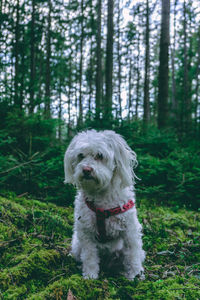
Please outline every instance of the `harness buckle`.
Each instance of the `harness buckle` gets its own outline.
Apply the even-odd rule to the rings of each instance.
[[[96,212],[97,218],[99,218],[104,219],[105,217],[105,210],[101,208],[96,208]]]

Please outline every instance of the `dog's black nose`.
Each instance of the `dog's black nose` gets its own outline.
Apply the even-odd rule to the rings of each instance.
[[[92,175],[91,174],[93,170],[94,169],[88,166],[84,166],[86,167],[83,167],[83,174],[86,176]]]

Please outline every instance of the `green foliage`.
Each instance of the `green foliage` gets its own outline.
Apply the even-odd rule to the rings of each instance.
[[[180,205],[178,206],[186,205],[191,207],[198,208],[200,203],[200,187],[198,183],[200,176],[200,164],[198,151],[191,151],[187,148],[183,149],[174,149],[166,158],[160,158],[147,154],[138,156],[139,164],[137,172],[138,177],[142,180],[137,185],[139,194],[148,196],[150,198],[156,199],[157,202],[164,202],[170,205]]]
[[[15,110],[10,113],[9,109],[2,120],[5,125],[5,128],[0,126],[0,175],[1,179],[0,184],[0,189],[3,190],[15,191],[18,195],[26,193],[34,195],[39,199],[45,199],[48,201],[53,201],[63,205],[68,200],[68,204],[71,203],[75,192],[73,187],[69,186],[66,187],[63,183],[64,179],[64,175],[63,160],[65,148],[58,141],[56,137],[57,120],[45,120],[40,112],[31,116],[27,116]]]
[[[124,122],[123,126],[117,131],[123,135],[131,147],[137,154],[138,166],[135,172],[139,179],[136,185],[136,192],[141,197],[145,196],[158,203],[164,203],[172,206],[176,206],[180,207],[184,205],[189,207],[198,208],[200,204],[200,186],[198,183],[200,180],[200,157],[199,144],[198,139],[195,143],[190,140],[186,140],[182,143],[178,141],[177,136],[172,132],[162,132],[153,127],[149,127],[147,135],[144,135],[141,131],[142,126],[141,126],[140,122],[134,122],[129,124]]]
[[[10,199],[0,197],[0,294],[3,299],[42,299],[67,299],[69,288],[77,299],[121,299],[136,299],[140,300],[151,299],[198,299],[200,295],[199,278],[199,267],[198,262],[200,258],[198,249],[199,245],[199,216],[196,212],[183,209],[176,211],[166,207],[156,207],[147,201],[142,200],[138,211],[140,220],[143,224],[144,230],[143,242],[146,253],[145,270],[146,278],[143,282],[136,279],[132,282],[122,277],[117,277],[112,274],[107,276],[105,272],[101,271],[99,280],[86,280],[82,278],[79,267],[71,255],[69,254],[73,220],[73,208],[58,207],[54,205],[30,199],[18,198],[10,195]]]
[[[64,145],[56,139],[54,127],[57,124],[42,119],[40,115],[19,120],[18,127],[14,132],[14,124],[10,124],[8,136],[2,129],[0,132],[0,173],[1,179],[0,186],[1,190],[8,190],[16,192],[19,195],[26,193],[28,195],[33,195],[39,199],[44,199],[61,205],[72,204],[75,193],[75,188],[70,185],[64,185],[64,172],[63,163],[64,153],[70,140]],[[199,207],[200,197],[200,188],[199,184],[200,176],[200,171],[199,148],[198,141],[196,143],[185,142],[181,144],[177,139],[175,134],[168,132],[161,132],[150,126],[147,136],[142,134],[142,124],[139,122],[124,122],[119,126],[120,124],[113,120],[113,126],[116,131],[124,136],[131,147],[137,153],[139,165],[135,171],[140,180],[137,181],[136,190],[138,195],[141,197],[145,196],[154,201],[180,207],[184,205],[195,208]],[[85,124],[83,130],[94,127],[95,121],[92,115]],[[42,134],[38,137],[37,130]],[[22,130],[23,134],[19,134]]]

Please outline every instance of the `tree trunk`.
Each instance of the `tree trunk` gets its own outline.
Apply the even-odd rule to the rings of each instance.
[[[80,53],[79,70],[79,109],[78,122],[78,126],[81,127],[83,122],[83,111],[82,94],[82,88],[83,64],[83,41],[84,37],[83,36],[84,32],[83,23],[83,19],[84,11],[83,0],[81,0],[81,28],[80,45]]]
[[[34,89],[35,83],[35,8],[36,4],[35,0],[32,0],[32,7],[31,26],[31,36],[30,40],[31,45],[30,69],[30,85],[29,89],[30,95],[29,109],[29,113],[32,114],[34,110],[35,102],[34,104],[35,96],[35,87]]]
[[[51,99],[50,84],[51,80],[50,71],[50,67],[51,49],[51,17],[52,5],[51,0],[48,0],[48,17],[47,36],[47,42],[46,61],[46,73],[45,92],[45,117],[46,119],[50,119],[51,115]]]
[[[22,104],[20,103],[19,90],[19,40],[20,36],[19,27],[19,0],[17,0],[16,7],[16,15],[15,32],[15,43],[14,48],[15,64],[15,68],[14,85],[14,100],[15,106],[21,110],[22,108]]]
[[[68,91],[68,95],[67,93],[68,99],[67,103],[68,105],[68,133],[67,131],[68,137],[70,137],[71,131],[71,96],[72,92],[71,94],[72,84],[72,55],[73,51],[71,49],[69,60],[69,76]]]
[[[161,28],[160,45],[159,66],[158,87],[158,128],[161,129],[166,127],[168,122],[168,93],[169,69],[168,65],[169,49],[169,44],[170,40],[169,35],[169,29],[170,7],[170,0],[162,0],[162,19]]]
[[[112,85],[113,73],[113,33],[113,0],[108,0],[108,10],[107,29],[107,36],[106,55],[106,87],[105,108],[105,119],[109,121],[111,119],[112,113],[112,95],[113,89]]]
[[[145,71],[144,90],[144,98],[143,107],[144,111],[143,116],[143,126],[144,132],[146,132],[149,122],[150,118],[150,114],[149,95],[149,78],[150,60],[149,56],[150,54],[149,35],[150,30],[149,25],[149,0],[146,0],[146,27],[145,42],[146,46],[145,53]]]
[[[90,54],[89,71],[89,94],[88,107],[89,114],[88,116],[90,120],[91,118],[92,106],[93,90],[93,75],[95,71],[94,68],[93,51],[93,41],[91,37],[90,50]]]
[[[20,91],[20,96],[21,108],[22,108],[24,101],[24,86],[25,70],[25,50],[23,46],[23,49],[21,51],[21,71],[20,84],[21,82]],[[25,30],[24,25],[22,30],[23,40],[23,44],[25,44]]]
[[[176,8],[178,0],[175,0],[174,5],[174,9],[173,24],[174,30],[173,43],[171,52],[171,56],[172,74],[172,115],[173,121],[177,122],[178,112],[178,103],[176,97],[176,87],[175,70],[175,60],[176,42]]]
[[[129,62],[129,69],[128,84],[128,121],[130,122],[132,116],[131,115],[132,99],[132,71],[133,67],[132,60],[130,57]]]
[[[61,143],[62,137],[62,78],[60,78],[59,87],[59,97],[58,112],[58,133],[59,143]]]
[[[141,78],[140,63],[140,43],[141,35],[139,30],[138,29],[137,36],[137,50],[136,67],[136,76],[137,74],[136,81],[136,95],[135,112],[135,118],[137,121],[138,117],[139,102],[140,96],[140,82]],[[139,4],[137,11],[138,15],[140,15],[140,6]],[[138,26],[140,27],[140,20]]]
[[[117,46],[117,51],[118,69],[118,96],[119,114],[119,118],[122,119],[122,109],[121,88],[122,79],[121,76],[121,43],[120,45],[121,41],[120,22],[120,17],[121,13],[120,8],[120,0],[118,0],[118,16],[117,21],[118,25],[117,34],[118,39]]]
[[[97,26],[97,35],[96,39],[97,43],[96,53],[97,57],[96,79],[96,118],[97,122],[100,118],[100,116],[102,97],[102,63],[101,44],[101,39],[102,41],[101,34],[101,16],[102,4],[101,0],[98,0],[98,6],[97,11],[98,9],[97,15],[98,13]]]
[[[187,12],[186,1],[184,0],[184,22],[183,26],[184,36],[184,72],[183,87],[184,91],[183,100],[184,98],[183,113],[184,117],[183,124],[183,129],[184,133],[189,134],[191,130],[191,120],[192,122],[191,115],[192,111],[191,94],[191,81],[189,77],[189,72],[188,72],[191,66],[191,59],[190,57],[191,49],[188,50],[187,44],[188,42],[188,33],[187,33],[189,29],[191,28],[187,29]],[[191,39],[190,41],[190,48],[191,46]]]
[[[198,29],[198,37],[197,35],[198,41],[198,47],[197,45],[198,53],[197,61],[196,74],[196,79],[195,96],[195,132],[197,136],[198,134],[198,123],[200,123],[198,119],[200,116],[198,115],[199,99],[199,92],[200,82],[199,78],[200,70],[200,26]]]

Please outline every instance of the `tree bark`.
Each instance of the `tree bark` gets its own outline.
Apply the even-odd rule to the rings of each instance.
[[[150,29],[149,22],[149,0],[146,0],[146,27],[145,42],[146,46],[145,51],[145,71],[144,90],[144,98],[143,107],[144,111],[143,116],[143,127],[145,133],[146,131],[149,123],[150,117],[150,113],[149,94],[149,78],[150,60],[150,56],[149,58],[150,53],[149,36]]]
[[[84,36],[83,14],[84,8],[83,4],[83,0],[81,0],[81,28],[80,45],[80,53],[79,70],[79,106],[78,123],[78,127],[81,127],[83,122],[83,111],[82,94],[82,85],[83,67],[83,42]]]
[[[186,1],[184,0],[184,9],[183,7],[184,13],[184,21],[183,25],[184,43],[184,69],[183,88],[183,93],[184,91],[183,98],[183,132],[187,134],[188,133],[190,132],[191,128],[191,111],[192,113],[191,105],[192,107],[191,100],[191,82],[189,76],[189,72],[188,72],[191,66],[191,61],[188,52],[192,53],[191,52],[188,48],[187,44],[188,42],[188,35],[187,30],[188,32],[187,25],[187,10]],[[190,41],[190,48],[191,46],[191,39]]]
[[[176,42],[176,8],[178,0],[175,0],[174,5],[174,9],[173,24],[174,30],[173,43],[171,52],[171,56],[172,74],[172,115],[173,121],[177,122],[178,112],[178,103],[176,97],[176,87],[175,70],[175,60]]]
[[[48,16],[47,35],[47,42],[46,61],[46,73],[45,92],[45,117],[46,119],[50,119],[51,115],[51,97],[50,84],[51,80],[50,69],[51,48],[51,17],[52,5],[51,0],[48,0]]]
[[[128,84],[128,121],[130,122],[132,115],[131,115],[132,99],[132,71],[133,67],[132,60],[130,57],[129,62],[129,69]]]
[[[118,69],[118,96],[119,114],[119,118],[122,119],[122,107],[121,90],[122,79],[121,76],[121,44],[120,37],[121,39],[120,24],[120,14],[121,16],[120,7],[120,0],[118,0],[118,13],[117,24],[118,22],[117,35],[118,39],[117,46],[117,51]]]
[[[19,27],[19,16],[20,18],[19,9],[20,9],[19,4],[19,0],[17,0],[16,7],[16,15],[15,32],[15,41],[14,48],[15,64],[15,68],[14,85],[14,98],[15,106],[21,110],[22,108],[22,104],[20,103],[19,90],[19,40],[20,36]]]
[[[112,96],[113,88],[112,84],[113,76],[113,36],[114,32],[113,25],[113,0],[108,0],[108,10],[107,29],[107,36],[106,55],[106,87],[105,108],[105,119],[109,121],[111,119],[112,113]]]
[[[97,11],[98,9],[97,15],[98,13],[97,20],[97,34],[96,38],[97,44],[96,53],[97,57],[96,74],[96,112],[95,110],[96,116],[96,120],[98,121],[100,118],[100,114],[101,108],[100,110],[102,99],[102,62],[101,43],[101,39],[102,41],[101,34],[101,19],[102,1],[100,0],[98,0],[98,6]]]
[[[159,66],[158,87],[158,128],[161,129],[166,127],[168,122],[168,93],[169,69],[168,65],[169,49],[169,44],[170,40],[169,35],[169,30],[170,8],[170,0],[162,0],[162,19],[161,28],[160,45]]]
[[[197,61],[196,74],[196,79],[195,96],[195,132],[197,136],[198,134],[198,119],[200,116],[198,115],[199,99],[199,92],[200,82],[199,78],[200,70],[200,27],[199,25],[198,32],[198,36],[197,34],[198,42],[198,47],[197,45],[198,53]]]
[[[31,35],[30,42],[31,40],[30,62],[30,85],[29,89],[30,95],[29,109],[29,113],[32,114],[34,110],[35,102],[34,104],[35,96],[35,87],[34,89],[35,83],[35,8],[36,4],[35,0],[32,0],[32,8],[31,27]]]

